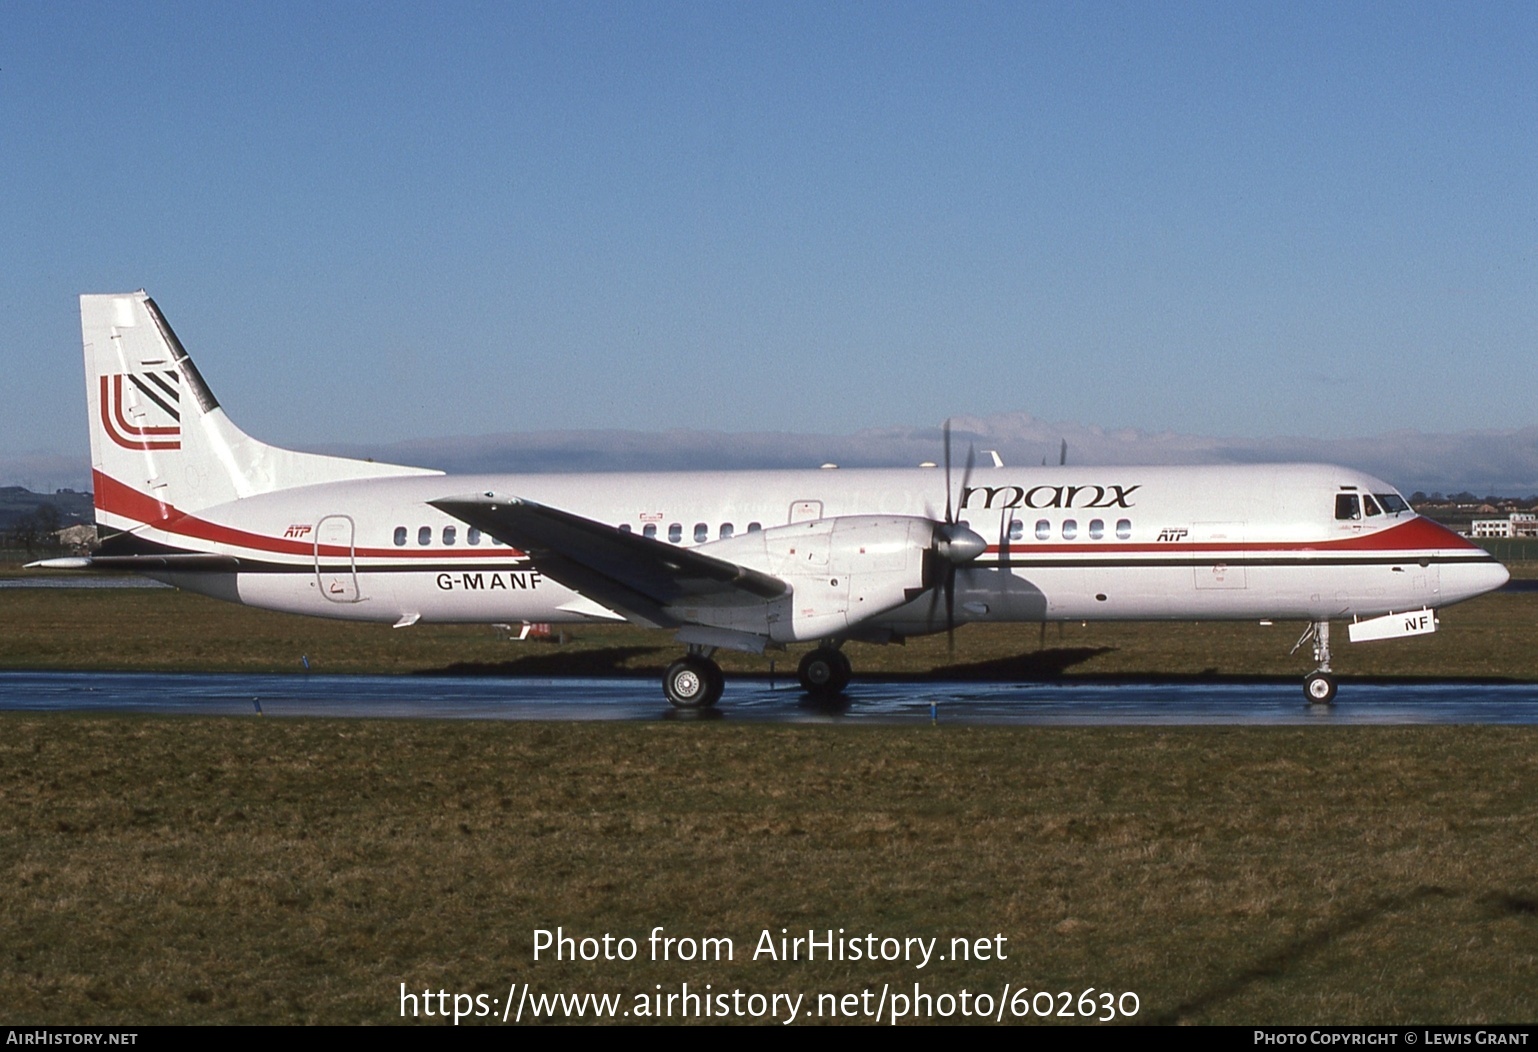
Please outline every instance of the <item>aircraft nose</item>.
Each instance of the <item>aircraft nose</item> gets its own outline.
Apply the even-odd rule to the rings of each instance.
[[[1443,567],[1441,584],[1444,599],[1452,603],[1501,589],[1510,579],[1510,572],[1505,566],[1497,562],[1479,562],[1465,565]]]

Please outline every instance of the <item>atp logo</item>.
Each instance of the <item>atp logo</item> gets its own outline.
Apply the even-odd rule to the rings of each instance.
[[[181,433],[180,414],[180,376],[174,369],[143,373],[113,374],[100,376],[99,406],[102,426],[113,442],[125,449],[145,451],[179,450]]]

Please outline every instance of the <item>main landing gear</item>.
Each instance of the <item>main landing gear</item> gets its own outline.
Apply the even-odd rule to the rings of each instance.
[[[719,666],[712,658],[714,648],[691,646],[687,654],[669,666],[663,677],[664,692],[669,702],[677,708],[687,710],[709,709],[719,701],[724,690],[724,676]],[[852,678],[852,664],[836,645],[825,644],[805,655],[798,666],[798,677],[802,688],[812,699],[828,702],[842,694]]]
[[[1317,664],[1316,669],[1304,678],[1304,695],[1311,704],[1329,705],[1333,703],[1338,689],[1338,683],[1330,668],[1330,625],[1328,621],[1311,622],[1293,648],[1294,653],[1306,643],[1312,641],[1314,658]]]
[[[663,678],[664,691],[671,704],[680,709],[701,709],[713,707],[724,692],[724,673],[705,650],[691,647],[690,652],[669,666]]]
[[[852,667],[848,658],[834,646],[820,646],[804,656],[798,668],[798,676],[802,687],[812,698],[823,701],[830,700],[840,695],[849,683],[852,676]]]

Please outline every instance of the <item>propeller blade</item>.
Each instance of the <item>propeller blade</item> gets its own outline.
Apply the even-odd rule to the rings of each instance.
[[[949,656],[954,658],[955,648],[955,584],[957,569],[954,564],[948,564],[946,572],[945,587],[947,647]]]
[[[954,522],[952,506],[951,473],[952,458],[951,451],[951,422],[948,418],[943,425],[943,444],[946,498],[946,511],[944,521],[948,524]]]
[[[936,551],[932,550],[925,555],[931,560],[932,574],[926,582],[929,586],[929,605],[926,622],[932,632],[937,619],[938,610],[944,588],[944,582],[947,575],[953,572],[953,567]]]
[[[954,656],[954,637],[956,625],[955,598],[957,569],[960,564],[973,561],[986,550],[986,540],[968,528],[959,525],[958,514],[960,509],[952,485],[952,422],[947,418],[942,428],[946,497],[945,519],[935,524],[933,538],[926,558],[931,558],[942,579],[928,582],[930,589],[928,624],[933,627],[943,595],[948,652]],[[962,478],[962,495],[966,493],[976,461],[975,443],[970,443]]]
[[[969,448],[964,470],[960,492],[961,498],[958,502],[957,512],[958,518],[961,507],[965,500],[975,462],[975,444],[969,443]],[[956,519],[952,519],[948,522],[954,523]]]

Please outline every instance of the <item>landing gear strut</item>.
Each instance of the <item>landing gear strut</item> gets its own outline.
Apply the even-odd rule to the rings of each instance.
[[[848,658],[834,646],[821,646],[804,656],[799,665],[798,674],[802,689],[815,699],[827,700],[839,696],[848,684],[852,675],[852,668]]]
[[[663,677],[664,691],[670,703],[679,709],[699,709],[713,707],[724,692],[724,676],[719,666],[704,652],[691,649],[690,653],[671,664]]]
[[[1330,668],[1330,626],[1328,621],[1317,621],[1310,624],[1293,648],[1293,653],[1307,642],[1312,641],[1314,658],[1317,664],[1316,669],[1305,677],[1304,684],[1305,695],[1311,704],[1329,705],[1333,703],[1338,689],[1338,683]]]

